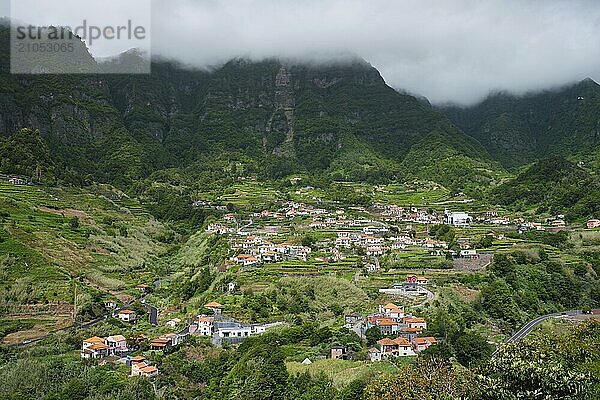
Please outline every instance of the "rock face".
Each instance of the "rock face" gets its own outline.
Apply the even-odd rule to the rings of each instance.
[[[275,78],[275,95],[274,106],[276,110],[293,110],[295,105],[294,96],[294,91],[291,73],[290,75],[285,66],[281,66]]]
[[[285,132],[285,139],[274,147],[272,153],[277,156],[290,157],[295,157],[294,146],[294,137],[293,122],[295,101],[294,100],[294,92],[291,74],[287,70],[285,66],[281,66],[275,78],[275,98],[274,103],[275,111],[268,122],[266,132],[268,134],[272,132]]]

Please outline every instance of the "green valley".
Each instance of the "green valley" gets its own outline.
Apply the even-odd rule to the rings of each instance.
[[[428,53],[411,41],[406,57],[417,60],[417,66],[394,64],[385,74],[357,55],[294,57],[251,51],[231,55],[224,38],[213,39],[220,61],[210,64],[193,62],[209,48],[187,48],[176,61],[161,53],[151,58],[132,48],[108,60],[95,56],[89,38],[75,37],[76,49],[68,56],[38,54],[28,74],[11,73],[10,57],[0,57],[0,399],[89,400],[201,399],[278,400],[493,400],[548,399],[590,400],[600,398],[600,186],[599,174],[600,86],[590,79],[550,89],[543,79],[527,86],[546,89],[520,94],[497,91],[471,105],[442,105],[394,87],[427,74]],[[449,58],[435,58],[438,96],[455,91],[457,102],[474,96],[485,78],[474,76],[489,63],[494,82],[507,66],[496,66],[495,56],[453,75],[450,64],[466,58],[460,51]],[[9,54],[12,26],[0,18],[0,54]],[[151,63],[151,73],[112,73],[130,64]],[[171,2],[169,6],[204,29],[207,21]],[[423,25],[428,44],[446,39],[442,31]],[[284,42],[287,49],[301,44],[269,30],[269,42]],[[79,65],[81,74],[59,74],[62,62]],[[473,80],[466,88],[455,89],[464,75]],[[222,14],[230,15],[245,7],[241,2]],[[528,42],[527,54],[546,35]],[[476,6],[473,14],[485,13],[488,6]],[[366,42],[376,53],[380,42]],[[93,66],[103,74],[83,73]],[[253,11],[240,20],[257,18]],[[223,5],[208,1],[215,11]]]

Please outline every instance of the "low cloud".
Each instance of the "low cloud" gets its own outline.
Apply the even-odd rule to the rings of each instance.
[[[154,53],[200,67],[217,65],[239,55],[258,60],[267,57],[325,60],[343,53],[353,53],[365,59],[378,68],[389,85],[428,97],[433,103],[454,102],[468,104],[478,101],[494,89],[520,93],[548,88],[590,77],[600,81],[600,2],[593,0],[568,1],[540,0],[285,0],[153,0],[152,40]]]

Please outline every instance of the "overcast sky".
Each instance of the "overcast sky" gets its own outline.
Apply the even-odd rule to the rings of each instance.
[[[590,77],[600,82],[600,0],[559,1],[549,0],[334,0],[152,0],[152,43],[154,52],[199,66],[216,65],[236,56],[246,56],[256,59],[275,56],[324,60],[335,54],[349,52],[360,56],[379,69],[389,85],[428,97],[434,103],[453,101],[465,104],[477,101],[493,90],[506,90],[518,93],[552,87]],[[43,17],[57,3],[39,0],[40,6],[31,12]],[[3,5],[0,10],[6,13],[7,7]]]

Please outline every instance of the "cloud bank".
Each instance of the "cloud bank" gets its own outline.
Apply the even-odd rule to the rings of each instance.
[[[153,0],[152,5],[152,44],[154,53],[201,67],[216,65],[238,56],[260,59],[270,57],[325,60],[340,53],[353,53],[365,59],[378,68],[389,85],[428,97],[433,103],[454,102],[468,104],[478,101],[494,89],[520,93],[553,87],[590,77],[600,82],[600,0],[586,0],[337,0]]]

